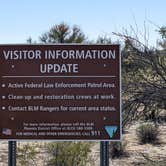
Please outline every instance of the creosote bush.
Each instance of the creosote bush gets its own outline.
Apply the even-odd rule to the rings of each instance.
[[[91,143],[75,142],[51,142],[53,143],[49,143],[47,147],[48,153],[50,156],[50,158],[48,162],[48,166],[84,166],[90,161],[89,153],[91,152]]]
[[[159,130],[157,126],[156,126],[152,123],[144,123],[146,124],[141,124],[136,130],[137,136],[139,140],[139,142],[144,144],[148,143],[151,143],[152,144],[157,142],[158,140]]]
[[[23,145],[17,148],[17,153],[18,165],[21,166],[37,165],[37,160],[36,162],[37,156],[37,155],[39,152],[37,151],[35,146],[28,144],[24,144],[26,145]]]
[[[121,142],[111,142],[110,145],[110,149],[109,147],[110,153],[111,158],[118,158],[124,156],[126,153],[126,148],[127,142],[125,141]]]

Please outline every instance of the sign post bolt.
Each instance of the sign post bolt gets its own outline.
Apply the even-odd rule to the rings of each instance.
[[[5,88],[5,84],[2,84],[2,88]]]

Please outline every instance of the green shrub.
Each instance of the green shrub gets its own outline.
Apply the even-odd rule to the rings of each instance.
[[[159,131],[157,126],[156,126],[152,123],[144,123],[146,124],[141,124],[136,130],[137,136],[140,142],[141,143],[145,144],[148,143],[152,143],[152,144],[157,142],[158,140]]]
[[[84,166],[90,161],[89,154],[91,151],[91,143],[75,142],[51,142],[53,143],[49,143],[47,147],[48,153],[50,154],[50,158],[48,162],[48,166]]]
[[[118,158],[122,156],[126,155],[126,148],[127,142],[111,142],[109,148],[110,146],[109,151],[110,149],[110,154],[111,158]]]
[[[17,148],[17,153],[18,165],[23,166],[36,165],[36,161],[35,160],[37,156],[38,153],[35,147],[35,146],[27,144],[23,145]]]

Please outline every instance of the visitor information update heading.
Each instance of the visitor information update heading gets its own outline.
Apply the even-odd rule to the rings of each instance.
[[[115,60],[116,58],[116,50],[95,50],[97,49],[89,50],[60,50],[56,49],[58,50],[44,50],[46,51],[38,50],[3,50],[3,55],[6,61],[7,60],[12,60],[16,61],[21,60],[43,60],[41,59],[50,60],[59,60],[57,59],[66,60],[95,60],[99,59],[104,60]],[[62,64],[56,63],[49,63],[47,64],[40,64],[40,72],[43,73],[78,73],[79,71],[79,64],[77,63],[67,63],[69,64],[63,63]]]

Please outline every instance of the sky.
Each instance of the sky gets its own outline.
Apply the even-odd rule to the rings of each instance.
[[[155,45],[156,41],[159,37],[157,30],[160,26],[166,25],[166,0],[0,0],[0,44],[16,44],[26,43],[26,40],[30,37],[34,40],[38,42],[40,35],[48,31],[53,25],[58,24],[64,22],[70,25],[70,26],[77,25],[79,26],[89,40],[96,40],[99,36],[106,35],[111,36],[112,40],[116,40],[116,36],[112,36],[112,32],[118,32],[123,33],[126,28],[130,34],[135,31],[141,38],[146,30],[147,37],[150,45]],[[132,30],[131,26],[133,27],[134,31]]]

